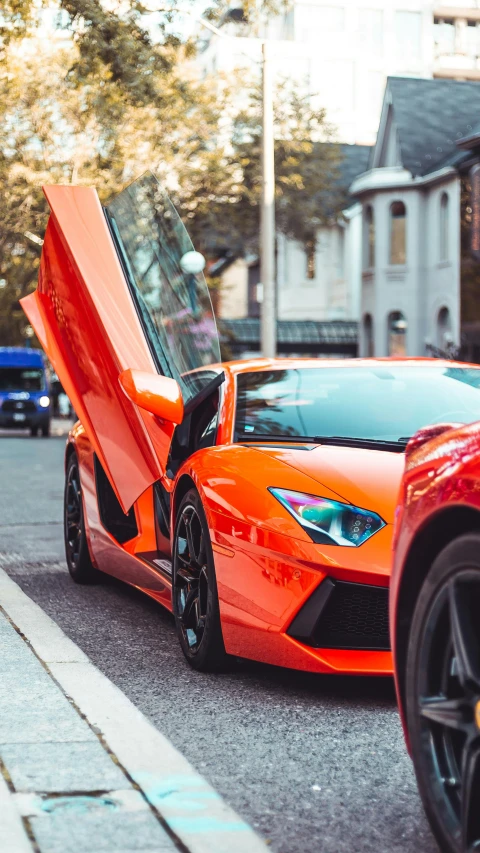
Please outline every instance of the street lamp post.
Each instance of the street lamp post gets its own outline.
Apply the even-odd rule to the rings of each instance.
[[[262,179],[260,223],[260,275],[262,287],[261,320],[261,350],[264,357],[271,358],[275,357],[277,336],[276,319],[275,254],[275,178],[274,155],[274,126],[272,72],[270,57],[271,46],[268,41],[262,39],[262,153],[261,157]],[[208,21],[200,17],[192,16],[199,23],[221,38],[229,38]]]
[[[264,357],[273,358],[276,353],[276,310],[275,277],[275,179],[274,156],[274,132],[272,72],[269,53],[271,48],[267,41],[262,41],[262,179],[260,237],[260,274],[263,292],[261,308],[261,349]]]

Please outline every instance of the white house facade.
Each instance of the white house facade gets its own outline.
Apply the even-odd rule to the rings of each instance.
[[[351,319],[359,316],[359,297],[361,285],[359,260],[361,252],[362,211],[360,206],[356,205],[345,212],[347,218],[338,220],[335,224],[318,229],[315,249],[312,258],[305,250],[304,246],[281,235],[277,236],[277,317],[286,320],[304,318],[318,321]]]
[[[445,80],[421,80],[402,78],[388,79],[377,142],[373,152],[370,169],[354,181],[350,192],[362,206],[362,232],[359,354],[380,356],[399,355],[424,356],[434,347],[443,350],[460,342],[461,272],[460,222],[461,218],[461,176],[458,162],[462,156],[457,143],[472,132],[472,117],[480,114],[480,83]]]

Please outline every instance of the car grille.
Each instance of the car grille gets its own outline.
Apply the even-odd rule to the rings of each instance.
[[[3,402],[2,408],[2,412],[9,413],[31,413],[37,411],[35,403],[32,401],[23,401],[7,400]]]
[[[388,588],[336,581],[327,578],[314,592],[290,626],[288,634],[308,645],[321,648],[377,650],[390,650],[388,610]],[[319,606],[315,608],[315,596]]]

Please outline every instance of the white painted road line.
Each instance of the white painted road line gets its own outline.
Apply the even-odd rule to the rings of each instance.
[[[0,604],[8,616],[49,670],[61,688],[96,732],[133,781],[137,784],[150,804],[156,809],[170,829],[191,853],[265,853],[266,846],[256,834],[224,801],[209,784],[114,684],[105,677],[61,630],[4,572],[0,569]]]

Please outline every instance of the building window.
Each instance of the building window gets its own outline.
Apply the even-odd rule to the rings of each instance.
[[[409,65],[409,62],[416,62],[420,60],[422,52],[421,48],[422,32],[422,14],[414,11],[396,11],[395,16],[396,57],[404,68]]]
[[[316,275],[316,245],[314,242],[306,244],[306,275],[307,279],[311,280],[315,279]]]
[[[384,45],[383,32],[383,10],[379,9],[359,9],[359,29],[360,45],[364,52],[372,53],[377,56],[382,54]]]
[[[371,314],[365,314],[363,321],[364,343],[364,351],[366,357],[373,357],[374,355],[373,319]]]
[[[455,28],[453,20],[447,20],[436,18],[434,20],[434,28],[433,26],[435,49],[435,54],[436,58],[448,55],[453,55],[455,52]]]
[[[406,262],[406,209],[404,203],[400,201],[396,201],[392,203],[390,210],[390,265],[404,265]]]
[[[447,351],[452,342],[452,324],[450,310],[445,306],[440,309],[437,318],[437,347],[443,351]]]
[[[406,356],[406,343],[407,323],[405,315],[401,312],[397,311],[389,314],[387,322],[388,326],[388,355],[394,357],[402,357]]]
[[[372,206],[368,205],[365,210],[364,225],[364,241],[363,264],[363,269],[372,269],[375,265],[375,230],[374,215]]]
[[[318,43],[318,38],[325,34],[328,39],[328,34],[339,34],[343,32],[345,28],[345,10],[343,7],[329,6],[320,6],[314,3],[299,3],[295,5],[295,29],[298,40],[309,43]]]
[[[440,245],[440,261],[447,261],[449,256],[449,198],[446,192],[441,194],[440,205],[440,227],[439,231]]]
[[[334,6],[324,6],[322,7],[316,6],[311,7],[315,10],[317,20],[323,31],[334,32],[342,32],[345,28],[345,8]]]

